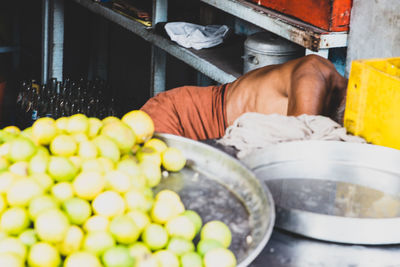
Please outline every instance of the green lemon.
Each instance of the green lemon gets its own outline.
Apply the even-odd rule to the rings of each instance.
[[[75,114],[71,116],[70,116],[68,120],[67,131],[70,134],[80,133],[84,133],[87,134],[89,130],[89,119],[83,114]]]
[[[63,202],[68,199],[74,196],[74,192],[72,184],[68,182],[60,182],[56,184],[51,188],[51,193],[59,202]]]
[[[142,241],[152,250],[158,250],[163,248],[167,245],[169,237],[167,232],[164,227],[158,224],[152,223],[148,225],[147,225],[143,231],[142,236]]]
[[[8,209],[2,214],[0,222],[0,227],[2,231],[10,235],[18,235],[22,232],[29,226],[30,222],[29,218],[28,213],[24,208],[18,207],[13,207]]]
[[[106,191],[101,193],[94,199],[92,203],[93,209],[95,213],[105,217],[111,218],[116,216],[121,215],[124,213],[126,206],[125,202],[121,195],[114,191]]]
[[[31,174],[29,177],[29,179],[31,179],[37,183],[39,185],[40,185],[43,190],[43,191],[47,191],[54,185],[54,181],[50,176],[45,173],[34,173],[36,174]]]
[[[57,182],[70,181],[74,179],[78,171],[77,167],[66,157],[56,156],[51,156],[49,162],[48,166],[48,170],[47,170],[50,176]]]
[[[84,223],[91,215],[92,211],[91,210],[91,206],[89,202],[83,199],[76,197],[72,197],[74,198],[67,199],[63,204],[63,208],[65,211],[71,223],[78,225],[80,225]]]
[[[218,241],[226,248],[228,248],[231,243],[232,235],[230,230],[226,224],[220,221],[215,220],[209,222],[204,225],[201,231],[201,239],[213,239]]]
[[[37,149],[36,145],[29,139],[24,137],[18,137],[11,141],[9,151],[8,158],[13,162],[23,161],[27,161],[36,153]]]
[[[188,252],[191,252],[195,250],[194,244],[191,241],[184,238],[178,237],[172,237],[169,242],[167,247],[167,251],[168,250],[172,252],[178,256],[182,256],[184,254]]]
[[[18,238],[25,246],[30,247],[34,244],[38,242],[38,238],[35,231],[32,229],[27,229],[20,234]]]
[[[40,153],[36,153],[30,160],[28,166],[28,170],[29,174],[41,173],[45,173],[46,172],[49,160],[49,155],[42,154]]]
[[[102,257],[102,260],[105,266],[106,267],[131,267],[133,266],[135,262],[133,258],[130,254],[128,248],[124,246],[118,245],[119,246],[112,247],[106,250]]]
[[[89,171],[91,172],[82,172],[77,176],[76,177],[72,184],[75,194],[79,197],[88,200],[92,200],[103,191],[104,188],[106,183],[105,179],[102,173],[93,171]]]
[[[150,197],[145,195],[144,192],[140,191],[136,189],[132,189],[127,192],[126,192],[124,196],[128,210],[134,210],[136,209],[141,210],[145,212],[148,212],[151,208],[153,204],[153,199]]]
[[[61,134],[59,135],[58,135],[51,141],[50,146],[50,150],[53,155],[61,156],[65,156],[66,157],[74,155],[76,152],[78,147],[77,143],[74,138],[66,134]]]
[[[202,239],[204,240],[200,240],[197,245],[197,252],[202,256],[203,256],[209,251],[213,249],[218,248],[224,247],[222,243],[216,240],[212,239]]]
[[[83,229],[84,228],[86,232],[104,231],[108,231],[109,227],[109,222],[108,218],[100,215],[95,215],[91,217],[85,222]]]
[[[93,253],[98,256],[101,256],[104,252],[110,248],[114,247],[116,243],[113,237],[109,232],[101,231],[97,231],[95,232],[89,232],[86,236],[84,242],[84,250]]]
[[[32,128],[32,135],[35,140],[37,140],[38,143],[42,145],[48,145],[58,132],[55,121],[54,119],[47,117],[42,117],[44,118],[40,118],[33,123]]]
[[[145,212],[141,210],[132,210],[127,213],[127,214],[135,223],[138,227],[140,232],[142,232],[146,226],[150,224],[151,222],[149,217],[146,212]]]
[[[161,181],[162,176],[161,169],[154,161],[146,160],[148,161],[143,161],[139,164],[146,178],[146,185],[149,187],[154,187],[158,185]]]
[[[105,177],[107,184],[107,188],[116,191],[120,193],[125,193],[130,190],[130,189],[132,185],[132,177],[127,174],[126,173],[119,170],[113,170],[105,173]]]
[[[140,235],[140,231],[138,227],[130,217],[126,215],[120,215],[113,218],[110,223],[110,231],[116,240],[119,243],[128,245],[133,243],[134,242],[138,239]]]
[[[202,226],[202,220],[200,216],[196,211],[192,210],[185,210],[182,215],[186,216],[192,221],[195,226],[196,233],[197,235],[200,231]]]
[[[181,265],[181,267],[203,267],[203,263],[202,258],[198,253],[194,252],[187,252],[182,255],[180,259]]]
[[[98,150],[97,147],[93,141],[83,141],[79,143],[78,155],[82,158],[85,159],[92,159],[96,158],[98,154]]]

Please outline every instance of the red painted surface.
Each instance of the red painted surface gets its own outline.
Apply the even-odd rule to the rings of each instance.
[[[352,0],[250,0],[250,1],[297,18],[303,21],[328,31],[348,31],[349,27],[351,6],[352,6]]]

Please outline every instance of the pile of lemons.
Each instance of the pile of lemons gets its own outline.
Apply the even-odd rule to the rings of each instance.
[[[186,165],[186,159],[179,149],[167,146],[162,140],[153,137],[154,126],[150,117],[138,109],[125,114],[122,118],[108,117],[102,120],[79,114],[55,120],[51,118],[40,118],[29,128],[22,131],[13,125],[0,130],[0,266],[15,267],[25,266],[42,267],[101,267],[236,267],[235,255],[228,249],[231,242],[231,232],[225,224],[219,221],[209,221],[203,227],[201,218],[195,211],[186,210],[178,194],[169,190],[162,190],[154,196],[151,188],[159,184],[165,172],[177,172]],[[192,242],[198,236],[199,243]]]

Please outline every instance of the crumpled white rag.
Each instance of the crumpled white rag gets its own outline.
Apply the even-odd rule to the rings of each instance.
[[[211,25],[203,26],[195,24],[184,22],[170,22],[165,24],[165,29],[171,40],[176,42],[182,46],[188,48],[193,48],[197,50],[204,48],[207,48],[215,46],[223,42],[223,38],[224,38],[229,29],[227,25]]]
[[[324,140],[341,141],[363,143],[367,143],[363,138],[347,134],[345,128],[328,117],[311,115],[289,116],[274,114],[268,115],[257,113],[245,113],[235,120],[233,124],[227,128],[224,137],[217,142],[226,146],[233,146],[238,150],[237,157],[242,158],[256,150],[265,148],[270,145],[277,143],[283,142],[307,140]]]

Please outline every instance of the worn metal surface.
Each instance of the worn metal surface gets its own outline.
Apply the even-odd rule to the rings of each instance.
[[[272,146],[268,149],[245,158],[244,162],[255,172],[256,176],[267,184],[271,191],[276,204],[277,218],[276,226],[283,229],[318,239],[337,242],[356,244],[393,244],[400,243],[400,232],[397,228],[400,224],[400,159],[400,151],[394,149],[372,145],[331,141],[305,141],[284,143]]]
[[[351,17],[348,48],[347,53],[346,76],[349,74],[352,61],[358,59],[376,58],[399,57],[400,55],[400,1],[396,0],[354,0]]]
[[[212,220],[221,220],[229,226],[233,234],[231,247],[237,258],[239,267],[247,266],[254,260],[270,238],[274,222],[274,204],[269,190],[258,181],[252,172],[238,161],[217,149],[205,144],[181,137],[167,134],[156,135],[165,141],[169,146],[176,147],[182,150],[187,159],[186,167],[178,173],[170,173],[155,190],[157,191],[166,188],[176,191],[181,197],[186,208],[195,210],[200,214],[204,222]]]
[[[141,37],[145,40],[155,45],[175,57],[181,60],[219,83],[226,83],[231,82],[241,75],[241,67],[232,69],[232,67],[228,65],[232,59],[232,55],[225,52],[216,59],[210,54],[217,54],[216,49],[206,49],[197,51],[192,49],[187,49],[180,46],[166,38],[156,33],[151,29],[147,28],[140,23],[125,17],[110,9],[90,0],[73,0],[91,11],[104,17]],[[218,50],[223,52],[225,47]],[[231,51],[229,47],[227,51]]]
[[[203,2],[213,6],[237,17],[250,22],[260,27],[298,44],[310,50],[317,51],[324,48],[343,47],[347,45],[347,32],[335,33],[328,33],[322,30],[271,10],[248,2],[243,0],[200,0]]]

